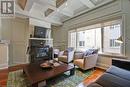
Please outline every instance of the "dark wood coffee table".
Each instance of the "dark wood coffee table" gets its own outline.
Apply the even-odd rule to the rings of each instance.
[[[38,83],[42,82],[43,81],[47,81],[49,79],[59,75],[67,71],[70,71],[70,75],[74,75],[74,69],[75,71],[74,66],[63,63],[58,66],[51,68],[53,69],[45,70],[40,67],[40,64],[44,62],[37,62],[38,63],[33,63],[29,64],[24,67],[23,72],[26,74],[27,78],[31,84],[31,87],[38,87]]]

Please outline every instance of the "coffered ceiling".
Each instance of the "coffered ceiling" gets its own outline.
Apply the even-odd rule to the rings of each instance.
[[[104,4],[112,2],[114,0],[17,0],[16,11],[16,15],[26,17],[39,19],[50,23],[58,25],[62,25],[63,22],[69,19],[79,15],[83,13],[98,7],[104,5]]]

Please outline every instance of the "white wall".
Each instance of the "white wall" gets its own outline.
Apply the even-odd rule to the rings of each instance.
[[[2,31],[1,36],[3,37],[0,37],[4,40],[8,40],[10,41],[9,48],[9,65],[13,65],[26,63],[27,62],[27,58],[26,51],[28,40],[28,29],[29,31],[28,26],[29,24],[28,19],[17,18],[13,18],[11,19],[2,19],[2,26],[1,33]]]
[[[129,10],[130,6],[130,0],[121,0],[122,3],[121,4],[122,9],[123,21],[124,37],[124,39],[125,43],[123,45],[125,46],[125,50],[126,56],[128,56],[130,60],[130,8]]]
[[[8,44],[6,43],[0,43],[0,69],[7,68],[8,66]]]
[[[51,28],[51,23],[50,23],[40,20],[32,18],[29,18],[29,24],[32,25],[39,26],[47,28]]]
[[[2,27],[1,20],[1,16],[0,19],[0,40],[1,38],[1,25]]]
[[[123,17],[123,35],[125,35],[125,36],[130,38],[130,23],[129,25],[130,21],[130,9],[129,11],[130,5],[130,1],[128,0],[116,0],[115,2],[108,4],[90,12],[84,14],[70,20],[65,22],[64,25],[59,28],[57,28],[53,29],[53,33],[54,43],[55,41],[54,46],[55,48],[55,42],[56,43],[57,43],[56,45],[61,45],[62,43],[66,44],[65,47],[66,45],[65,49],[67,47],[68,41],[68,31],[74,29],[81,27],[82,27],[93,24],[100,22],[104,22],[103,21],[116,19],[121,17],[122,19]],[[102,57],[100,59],[99,57],[98,64],[100,66],[108,66],[111,64],[108,62],[111,62],[111,58],[109,57],[106,58]],[[130,59],[130,40],[127,40],[126,46],[124,46],[125,50],[123,49],[123,53],[125,51],[127,57],[128,56]]]
[[[28,55],[26,53],[28,44],[28,40],[31,32],[33,32],[32,28],[33,28],[34,24],[36,26],[40,26],[48,28],[52,28],[51,27],[50,23],[42,22],[44,21],[37,20],[33,19],[35,20],[29,22],[29,19],[25,18],[21,18],[17,17],[16,18],[12,18],[2,19],[1,24],[2,22],[0,30],[0,41],[1,39],[5,40],[9,40],[10,41],[9,48],[9,66],[20,64],[28,63],[29,62],[28,59]],[[0,60],[1,61],[0,64],[2,64],[5,63]],[[33,24],[33,25],[29,25],[32,24]]]

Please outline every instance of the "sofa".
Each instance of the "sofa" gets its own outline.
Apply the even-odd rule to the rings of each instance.
[[[112,66],[98,79],[94,82],[86,86],[87,87],[130,87],[130,62],[129,60],[125,60],[121,59],[122,60],[116,59],[112,59]]]

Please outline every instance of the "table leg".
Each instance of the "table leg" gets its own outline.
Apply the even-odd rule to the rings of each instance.
[[[25,74],[24,70],[23,73],[24,74]]]
[[[38,83],[34,84],[32,84],[31,87],[38,87]]]
[[[74,75],[75,73],[75,68],[74,68],[70,70],[70,75]]]

